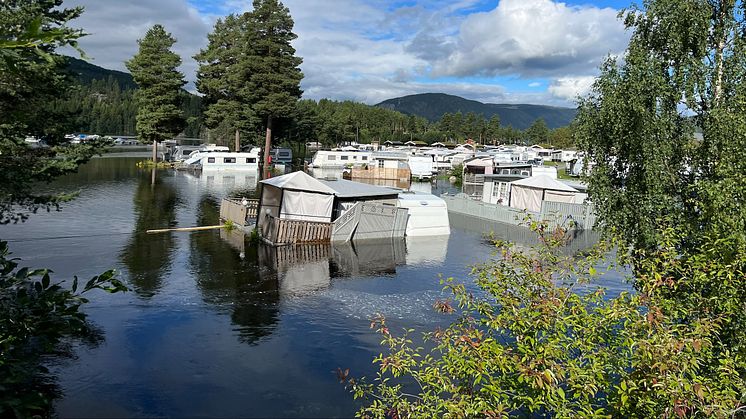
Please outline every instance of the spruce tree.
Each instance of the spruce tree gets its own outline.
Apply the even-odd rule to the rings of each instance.
[[[295,50],[291,43],[297,36],[292,32],[294,23],[287,7],[277,0],[253,0],[254,9],[250,14],[251,29],[254,37],[251,78],[249,84],[252,97],[252,108],[255,114],[262,118],[266,129],[264,159],[265,167],[268,167],[268,161],[271,148],[273,123],[279,118],[290,116],[294,111],[297,102],[301,95],[300,82],[303,76],[299,67],[302,62],[301,58],[295,56]]]
[[[183,74],[176,69],[181,63],[180,57],[170,50],[176,41],[161,25],[156,24],[148,31],[143,39],[138,40],[139,52],[130,60],[126,64],[139,88],[135,95],[137,100],[138,110],[136,118],[136,129],[139,138],[146,142],[153,142],[153,160],[156,161],[157,142],[172,138],[177,135],[185,128],[186,124],[181,107],[181,88],[186,84]]]

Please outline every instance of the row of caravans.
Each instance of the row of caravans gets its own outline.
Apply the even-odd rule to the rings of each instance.
[[[353,150],[319,150],[315,154],[310,165],[311,168],[328,169],[361,168],[365,169],[372,168],[387,170],[397,170],[402,169],[404,165],[408,166],[412,179],[420,180],[430,180],[439,170],[432,155],[419,155],[413,156],[405,153],[389,152],[376,152]]]
[[[258,147],[251,147],[247,152],[231,152],[229,148],[224,146],[210,145],[204,146],[177,146],[172,155],[172,161],[181,162],[185,168],[201,170],[227,170],[254,171],[258,170],[261,162],[261,149]],[[292,151],[284,148],[273,149],[271,155],[273,163],[282,164],[290,164],[292,161]]]

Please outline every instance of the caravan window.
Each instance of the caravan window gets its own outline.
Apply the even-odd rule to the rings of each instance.
[[[257,158],[246,158],[246,163],[256,163]]]
[[[362,156],[362,160],[365,161],[368,159],[368,156]]]
[[[234,157],[227,157],[223,159],[224,164],[225,163],[236,163],[236,158]]]
[[[327,160],[332,161],[336,160],[336,156],[334,155],[328,155],[327,158]]]
[[[379,160],[378,163],[378,167],[380,168],[384,168],[384,160]]]
[[[208,163],[215,163],[215,158],[213,157],[208,157]]]
[[[341,160],[348,160],[349,158],[350,157],[346,155],[342,155],[340,159]]]

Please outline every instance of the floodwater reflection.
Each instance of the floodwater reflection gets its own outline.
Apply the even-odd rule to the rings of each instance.
[[[257,246],[246,246],[246,238],[240,231],[222,232],[195,232],[190,234],[189,268],[204,299],[214,310],[230,312],[231,321],[235,326],[240,341],[251,344],[272,333],[277,321],[279,297],[277,275],[264,269],[257,269]],[[197,218],[197,225],[216,225],[219,220],[218,203],[212,197],[204,197],[199,203]]]
[[[179,195],[170,178],[162,175],[152,178],[150,173],[140,172],[133,199],[136,216],[134,229],[130,240],[123,249],[120,258],[130,273],[129,280],[136,293],[142,297],[148,298],[153,296],[161,289],[164,278],[171,265],[175,242],[174,234],[169,232],[155,235],[148,235],[144,232],[149,229],[176,227],[176,208],[179,202]]]

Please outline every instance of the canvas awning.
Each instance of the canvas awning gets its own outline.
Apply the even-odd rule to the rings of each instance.
[[[312,192],[333,195],[335,191],[320,181],[302,171],[298,171],[292,173],[260,181],[261,183],[283,189],[296,190],[306,192]]]
[[[262,189],[261,203],[262,209],[269,210],[276,217],[289,219],[330,222],[335,191],[316,179],[302,171],[288,174],[264,180],[260,183],[271,187]]]

